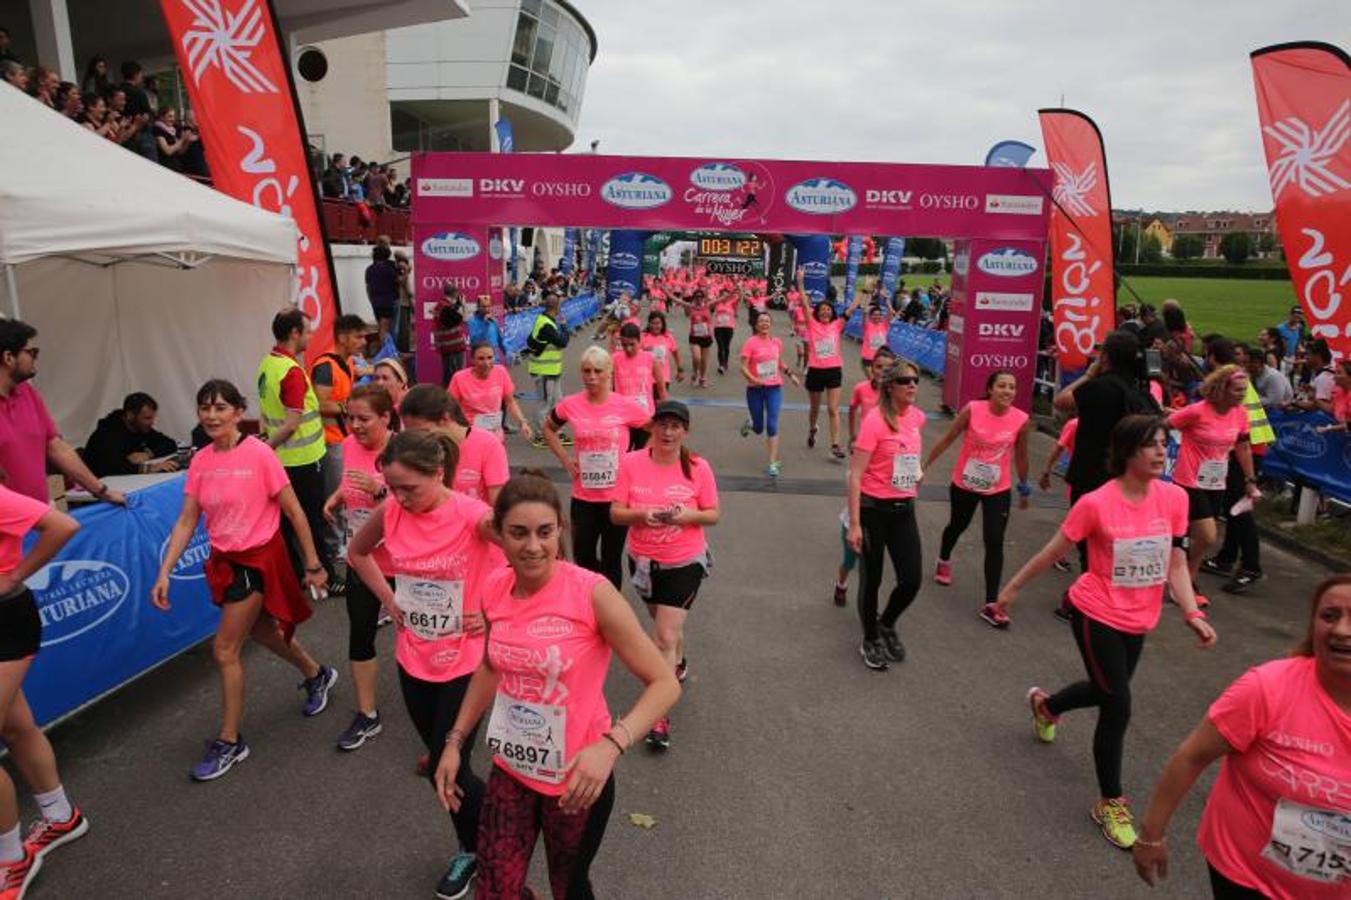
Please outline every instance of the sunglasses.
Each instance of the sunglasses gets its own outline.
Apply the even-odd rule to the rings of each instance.
[[[918,376],[910,375],[904,375],[889,379],[889,384],[906,385],[917,385],[920,380]]]

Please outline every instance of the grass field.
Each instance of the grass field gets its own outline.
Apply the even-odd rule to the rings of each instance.
[[[1180,301],[1189,321],[1198,335],[1216,332],[1237,340],[1252,341],[1260,328],[1276,325],[1285,320],[1289,307],[1296,302],[1291,282],[1193,278],[1131,277],[1128,284],[1146,301],[1157,306],[1162,300],[1172,297]],[[1134,296],[1123,284],[1118,291],[1118,303],[1136,302]]]

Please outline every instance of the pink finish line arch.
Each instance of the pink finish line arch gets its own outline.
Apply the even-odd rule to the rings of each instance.
[[[469,296],[489,292],[500,309],[504,266],[500,225],[656,230],[748,231],[794,234],[879,234],[956,239],[944,401],[955,408],[980,394],[990,371],[1010,370],[1020,378],[1019,406],[1030,407],[1042,294],[1052,175],[1048,169],[690,157],[639,157],[566,154],[417,153],[412,156],[418,380],[437,381],[441,372],[430,340],[437,301],[445,284],[454,284]]]

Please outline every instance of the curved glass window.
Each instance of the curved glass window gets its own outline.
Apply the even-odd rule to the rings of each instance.
[[[588,36],[570,14],[548,0],[522,0],[513,44],[511,64],[508,69],[506,86],[544,101],[571,115],[582,95],[592,48]]]

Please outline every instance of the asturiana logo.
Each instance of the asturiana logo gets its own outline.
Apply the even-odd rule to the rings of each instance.
[[[499,260],[503,258],[503,243],[500,234],[494,234],[490,237],[489,244],[489,254],[491,259],[495,260]]]
[[[745,173],[734,165],[718,162],[709,162],[690,172],[690,183],[703,190],[720,191],[734,191],[743,187],[747,181]]]
[[[517,729],[528,734],[542,730],[546,724],[544,717],[534,710],[527,706],[514,704],[508,708],[508,719]]]
[[[990,251],[979,258],[977,264],[980,271],[987,274],[1002,277],[1020,277],[1035,273],[1040,267],[1035,257],[1017,248],[1007,247]]]
[[[784,201],[792,208],[808,214],[828,215],[847,211],[857,204],[857,196],[853,190],[843,183],[829,178],[807,179],[789,188]]]
[[[434,259],[452,261],[463,261],[473,259],[482,251],[479,242],[470,235],[454,232],[439,232],[423,241],[421,249],[423,253]]]
[[[669,185],[659,177],[639,172],[630,172],[615,176],[604,183],[601,188],[601,198],[614,206],[626,209],[650,209],[662,206],[672,199],[673,193]]]
[[[527,627],[527,632],[530,636],[543,639],[564,637],[573,633],[574,626],[571,620],[557,616],[542,616],[532,621]]]
[[[1327,452],[1327,439],[1317,431],[1316,426],[1299,423],[1292,423],[1279,428],[1278,439],[1282,450],[1298,458],[1313,459],[1320,457]]]
[[[102,624],[115,614],[126,601],[130,592],[129,578],[123,569],[108,562],[97,560],[64,560],[50,563],[27,580],[36,597],[43,630],[42,647],[51,646],[74,638]]]
[[[817,278],[822,278],[827,277],[828,267],[825,262],[817,261],[808,261],[803,266],[803,271],[804,277]]]
[[[611,253],[609,257],[609,265],[617,269],[635,269],[639,267],[640,262],[638,256],[632,253],[625,251]]]
[[[170,573],[171,580],[182,581],[204,579],[204,564],[211,552],[210,543],[204,528],[199,527],[191,536],[189,542]],[[170,538],[166,537],[160,548],[159,557],[162,561],[167,550]]]

